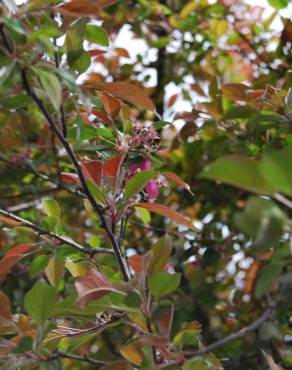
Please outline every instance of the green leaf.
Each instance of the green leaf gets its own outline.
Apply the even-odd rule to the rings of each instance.
[[[157,173],[153,170],[148,170],[150,171],[143,171],[138,173],[131,178],[126,184],[125,188],[125,192],[126,198],[128,198],[139,192],[146,186],[147,182],[153,178],[156,174]]]
[[[6,110],[7,109],[18,109],[27,107],[32,101],[32,99],[30,96],[24,95],[19,95],[12,97],[7,100],[4,102]]]
[[[162,271],[155,274],[150,278],[149,283],[149,287],[150,291],[156,299],[157,299],[170,293],[176,289],[179,286],[181,278],[181,274],[179,273],[173,273],[173,274],[166,272]]]
[[[278,151],[273,151],[265,153],[263,158],[260,164],[260,168],[261,174],[276,190],[285,194],[292,196],[292,148],[288,148]]]
[[[182,368],[182,370],[213,370],[214,368],[211,364],[211,363],[207,361],[200,357],[197,357],[197,358],[189,360],[185,362]]]
[[[60,218],[61,212],[60,208],[58,204],[54,199],[48,198],[42,200],[42,206],[44,210],[45,213],[50,217],[56,217],[58,220],[59,216]]]
[[[244,119],[252,117],[250,116],[258,115],[258,111],[254,108],[251,107],[247,105],[245,106],[243,106],[233,107],[224,114],[223,119]]]
[[[41,85],[44,91],[48,97],[50,101],[56,110],[60,108],[62,101],[62,88],[58,78],[52,73],[48,71],[43,70],[39,70],[38,73],[40,79]]]
[[[287,7],[288,5],[289,0],[268,0],[268,3],[273,7],[277,9],[281,9]]]
[[[149,266],[149,275],[152,276],[152,275],[161,271],[164,270],[167,265],[169,259],[172,251],[172,242],[170,238],[166,233],[151,249],[152,254],[150,259]]]
[[[248,158],[237,156],[226,156],[220,158],[207,166],[205,168],[201,174],[201,177],[218,181],[229,184],[248,191],[256,192],[262,194],[274,194],[275,190],[273,186],[260,174],[260,163],[254,160]]]
[[[29,270],[30,277],[34,277],[39,273],[43,271],[46,267],[50,259],[48,255],[41,255],[34,258],[31,263]]]
[[[273,262],[263,269],[257,282],[255,288],[255,294],[256,298],[260,298],[266,293],[267,293],[272,286],[276,279],[280,274],[282,270],[283,266],[281,262],[277,261],[279,262]]]
[[[19,354],[22,353],[32,350],[33,342],[33,338],[29,336],[25,336],[20,339],[20,340],[17,344],[16,348],[13,351],[13,353]]]
[[[151,213],[146,209],[141,208],[136,206],[135,209],[139,215],[142,220],[145,224],[149,224],[151,221]]]
[[[283,233],[288,220],[283,211],[271,200],[253,196],[249,198],[244,211],[235,215],[235,221],[240,230],[249,235],[255,237],[254,247],[267,249],[279,241]]]
[[[25,296],[24,301],[24,305],[26,310],[39,325],[42,326],[44,325],[50,316],[54,308],[56,300],[56,290],[52,287],[41,281],[38,281]]]
[[[82,49],[78,49],[67,53],[67,55],[68,63],[71,69],[77,71],[81,73],[85,72],[89,67],[91,62],[91,58],[90,54],[86,51]]]
[[[109,42],[108,35],[104,29],[98,26],[91,24],[86,25],[86,26],[84,38],[88,41],[90,42],[99,44],[103,46],[109,46]]]
[[[14,18],[12,18],[0,17],[0,21],[5,24],[8,28],[14,31],[19,34],[24,35],[26,35],[26,31],[23,26],[22,23],[18,20]]]

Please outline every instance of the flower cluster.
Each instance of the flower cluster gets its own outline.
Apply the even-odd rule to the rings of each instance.
[[[130,177],[134,176],[137,172],[142,171],[146,171],[150,169],[152,165],[150,160],[149,159],[145,159],[141,162],[132,164],[129,167],[129,177]],[[151,199],[155,199],[158,197],[159,193],[159,186],[156,180],[150,180],[146,185],[145,190],[148,195]]]

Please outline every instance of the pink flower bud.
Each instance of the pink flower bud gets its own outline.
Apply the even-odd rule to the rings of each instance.
[[[150,180],[147,184],[145,188],[147,193],[150,197],[154,199],[158,197],[159,193],[159,187],[155,180]]]
[[[139,168],[143,171],[148,170],[150,169],[152,165],[150,160],[149,159],[145,159],[144,161],[139,164]]]

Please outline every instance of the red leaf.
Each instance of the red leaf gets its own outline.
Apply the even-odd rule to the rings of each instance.
[[[57,6],[53,6],[52,9],[53,11],[61,13],[67,15],[86,16],[99,15],[99,11],[101,7],[99,7],[99,4],[95,5],[92,1],[88,0],[70,0],[72,1],[66,3],[59,7]]]
[[[191,193],[190,186],[186,183],[176,174],[172,172],[164,172],[160,174],[171,180],[175,181],[178,185],[183,187],[184,188]]]
[[[137,203],[132,205],[137,207],[144,208],[150,210],[150,211],[158,214],[171,219],[175,221],[180,224],[182,224],[190,228],[193,228],[193,225],[191,221],[183,216],[177,212],[166,206],[160,204],[154,203]]]
[[[91,272],[81,277],[75,282],[75,286],[78,293],[78,298],[76,303],[82,307],[88,304],[90,301],[98,299],[111,292],[112,291],[117,291],[113,287],[108,281],[106,277],[96,270],[92,270]]]
[[[117,176],[120,167],[122,163],[124,158],[124,154],[118,154],[110,159],[104,163],[104,168],[103,166],[104,173],[106,176],[110,176],[113,177]]]
[[[113,95],[117,97],[127,101],[131,103],[142,107],[148,110],[155,110],[155,107],[152,101],[141,89],[134,85],[124,82],[100,83],[88,80],[85,82],[85,86],[89,88],[98,89]]]
[[[128,258],[128,261],[130,266],[136,274],[142,271],[143,269],[143,257],[139,255],[133,255]]]
[[[90,180],[95,184],[98,186],[101,186],[102,178],[103,165],[101,161],[97,160],[85,160],[81,162],[81,169],[84,176],[86,180]]]
[[[26,244],[21,244],[11,249],[6,253],[5,257],[20,256],[22,255],[32,248],[33,244],[31,243],[24,243]]]
[[[104,106],[106,112],[110,117],[114,118],[118,115],[121,108],[121,105],[118,99],[112,96],[105,93],[103,94],[102,94],[100,98]]]
[[[26,252],[32,248],[33,244],[29,243],[25,244],[22,244],[13,248],[8,251],[4,257],[0,262],[0,276],[1,278],[5,276],[10,269],[20,260],[24,257]]]
[[[67,183],[79,183],[80,181],[80,180],[77,174],[71,173],[66,173],[62,172],[61,174],[60,172],[60,178],[62,182]]]
[[[95,109],[92,109],[91,113],[98,117],[99,118],[103,121],[106,122],[111,125],[112,123],[110,119],[109,119],[107,115],[102,112],[99,111]]]

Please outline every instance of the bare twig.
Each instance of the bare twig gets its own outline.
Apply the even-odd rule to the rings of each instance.
[[[20,224],[30,228],[36,232],[41,235],[47,236],[52,239],[57,240],[62,243],[67,244],[79,251],[85,253],[92,255],[94,255],[100,253],[107,253],[112,254],[113,250],[105,248],[91,249],[93,248],[83,246],[72,240],[66,237],[58,235],[42,228],[36,224],[33,223],[18,216],[17,216],[10,212],[0,208],[0,215],[4,215],[3,216],[20,223]]]

